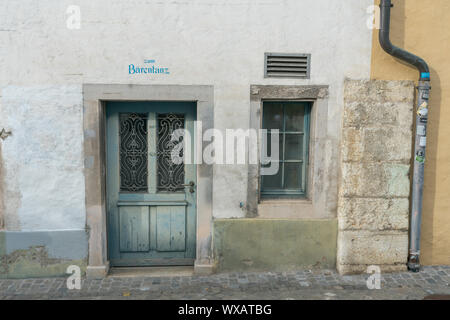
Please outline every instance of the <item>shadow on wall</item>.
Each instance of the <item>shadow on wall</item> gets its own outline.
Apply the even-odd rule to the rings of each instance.
[[[434,68],[430,67],[431,75],[431,84],[432,88],[430,94],[430,112],[428,126],[427,137],[428,141],[433,143],[428,143],[426,153],[424,191],[423,210],[421,238],[421,248],[424,248],[424,241],[427,241],[426,250],[421,251],[422,257],[422,261],[432,261],[432,257],[434,256],[434,247],[432,244],[434,241],[434,234],[433,230],[434,220],[434,212],[438,210],[435,202],[436,198],[437,172],[438,159],[437,155],[439,143],[438,136],[440,123],[441,103],[442,98],[441,81],[438,73]]]
[[[427,148],[427,160],[425,164],[425,177],[423,206],[421,248],[424,248],[424,241],[427,241],[426,250],[422,250],[422,255],[421,260],[432,261],[434,247],[432,244],[434,241],[434,231],[433,233],[434,217],[433,213],[437,210],[435,203],[437,179],[436,175],[437,163],[438,139],[442,95],[441,82],[438,72],[432,66],[432,62],[424,56],[424,58],[430,66],[432,87],[430,95],[430,111],[427,136],[428,143]],[[406,28],[407,18],[407,10],[405,1],[394,1],[394,7],[392,11],[391,28],[391,42],[398,47],[405,48]],[[400,60],[395,59],[396,62],[401,64],[414,71],[417,75],[414,80],[416,84],[419,77],[419,72],[412,66]],[[414,156],[414,141],[412,141],[411,170],[411,184],[413,181],[412,176],[413,172]],[[412,115],[415,129],[416,115],[414,111]],[[416,90],[415,103],[415,109],[417,102],[417,92]],[[408,3],[408,5],[413,5],[417,6],[417,3]],[[412,49],[406,48],[406,50],[412,50],[414,54],[418,54]],[[417,43],[415,47],[421,45]]]
[[[391,12],[391,40],[393,44],[412,52],[424,58],[430,66],[431,76],[430,108],[428,134],[427,155],[425,166],[425,177],[421,242],[421,260],[423,264],[445,264],[450,262],[448,248],[450,220],[447,215],[450,202],[447,191],[450,186],[448,165],[449,153],[447,137],[450,136],[450,129],[446,126],[441,127],[440,123],[447,123],[450,115],[441,109],[441,104],[445,104],[450,97],[446,92],[450,92],[449,69],[447,54],[450,48],[450,36],[448,32],[450,24],[450,2],[446,0],[411,0],[407,1],[393,0],[394,7]],[[390,56],[381,49],[378,39],[378,30],[374,30],[373,39],[372,64],[371,78],[382,80],[414,80],[417,85],[419,74],[415,67],[406,64]],[[375,0],[375,5],[379,4],[380,0]],[[415,121],[415,113],[411,115]],[[437,140],[440,132],[440,141]]]

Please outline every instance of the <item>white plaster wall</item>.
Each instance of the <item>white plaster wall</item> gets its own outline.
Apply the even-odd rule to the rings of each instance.
[[[13,134],[2,143],[2,175],[4,189],[5,225],[8,230],[24,230],[84,229],[85,225],[83,160],[82,137],[82,120],[81,87],[77,85],[67,85],[45,86],[34,85],[30,86],[8,86],[3,88],[2,97],[1,120]]]
[[[32,188],[31,184],[42,179],[47,167],[45,150],[31,146],[40,142],[40,135],[29,140],[22,138],[20,146],[29,157],[42,159],[33,163],[35,171],[24,180],[7,178],[8,190],[17,194],[17,199],[6,199],[7,228],[77,228],[84,224],[82,195],[78,195],[84,188],[82,177],[70,177],[78,174],[81,148],[71,146],[68,141],[81,145],[81,135],[75,140],[62,131],[78,132],[82,122],[77,108],[82,104],[81,83],[188,84],[215,85],[215,125],[217,129],[234,128],[247,128],[249,124],[250,84],[311,84],[330,85],[329,112],[330,120],[323,129],[328,131],[330,159],[337,158],[342,106],[342,90],[344,77],[369,78],[372,31],[365,26],[368,16],[366,10],[373,0],[226,0],[161,1],[157,0],[23,0],[19,1],[3,0],[0,4],[0,58],[1,111],[0,127],[12,128],[17,137],[30,137],[25,120],[30,117],[40,118],[37,113],[13,112],[25,101],[49,114],[46,131],[49,136],[54,135],[59,144],[50,159],[60,169],[58,183],[62,183],[77,195],[61,211],[63,203],[54,199],[63,198],[70,193],[62,188]],[[214,217],[241,217],[246,214],[239,207],[240,201],[245,202],[247,187],[247,166],[216,166],[214,172]],[[263,52],[312,53],[311,80],[282,79],[263,79]],[[21,160],[26,156],[17,151],[19,143],[9,137],[3,144],[3,160],[7,168],[14,168],[20,172],[31,171],[30,167]],[[143,59],[155,59],[158,64],[170,68],[170,75],[128,75],[128,64],[143,65]],[[81,30],[71,30],[66,27],[66,8],[72,4],[81,6]],[[335,190],[337,199],[337,167],[332,160],[324,170]],[[66,110],[62,119],[68,120],[64,127],[52,120],[61,110]],[[41,85],[51,91],[51,95],[40,93]],[[48,219],[38,219],[44,211]],[[34,213],[27,208],[39,208]],[[69,114],[70,105],[73,109],[74,114]],[[76,164],[68,163],[75,158]]]

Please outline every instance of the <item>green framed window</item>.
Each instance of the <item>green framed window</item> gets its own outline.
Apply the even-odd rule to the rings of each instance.
[[[267,130],[268,134],[266,141],[267,144],[266,149],[269,157],[273,157],[272,152],[270,132],[275,129],[279,129],[279,160],[273,160],[279,162],[278,171],[275,175],[265,175],[261,176],[261,198],[281,198],[302,197],[306,196],[309,145],[310,125],[310,117],[312,102],[300,101],[263,101],[263,107],[262,128]],[[271,166],[270,162],[267,166]]]

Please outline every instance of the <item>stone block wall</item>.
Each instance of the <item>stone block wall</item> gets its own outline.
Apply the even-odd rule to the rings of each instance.
[[[414,98],[414,83],[410,81],[346,80],[344,88],[344,105],[340,167],[341,169],[338,214],[338,239],[337,268],[340,273],[345,274],[365,272],[369,265],[378,265],[383,273],[406,269],[408,249],[409,204],[410,186],[410,168]]]

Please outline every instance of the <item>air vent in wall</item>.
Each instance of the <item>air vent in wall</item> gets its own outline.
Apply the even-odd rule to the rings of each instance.
[[[272,53],[265,53],[265,60],[264,77],[282,77],[301,78],[310,79],[310,72],[311,54],[294,54]]]

